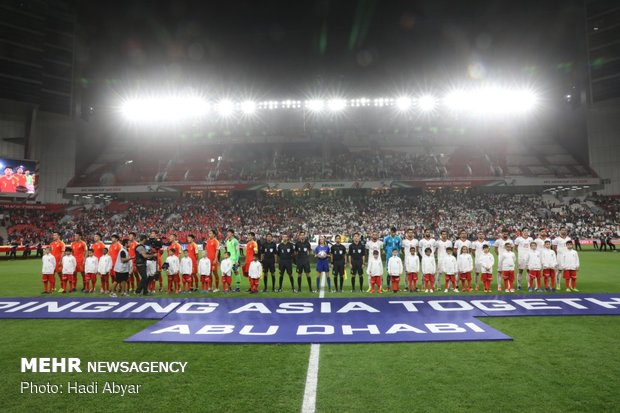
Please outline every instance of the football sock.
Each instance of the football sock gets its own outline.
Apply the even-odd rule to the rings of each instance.
[[[309,291],[312,291],[312,287],[311,278],[308,274],[306,277]]]
[[[331,279],[328,275],[327,280],[328,288],[331,292]]]
[[[363,280],[364,280],[363,275],[359,275],[359,283],[360,291],[363,291],[363,283],[364,285]]]
[[[576,287],[576,278],[572,278],[571,280],[572,288],[575,289]]]
[[[272,290],[274,290],[276,286],[276,277],[275,273],[273,273],[271,274]]]
[[[320,291],[320,285],[321,277],[319,274],[316,278],[316,290],[319,291]]]
[[[352,289],[354,292],[355,288],[355,275],[352,275],[351,278],[351,283]]]
[[[301,282],[302,284],[301,276],[302,278],[301,274],[299,275],[298,276],[298,280],[297,278],[298,284],[298,288],[297,288],[301,293]],[[310,288],[311,290],[311,287]]]

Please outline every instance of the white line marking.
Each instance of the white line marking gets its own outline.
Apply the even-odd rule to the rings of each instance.
[[[315,413],[316,409],[316,398],[318,382],[318,377],[320,353],[320,344],[311,344],[305,388],[301,413]],[[321,276],[321,284],[319,292],[319,298],[324,298],[324,287],[326,280],[325,274]]]

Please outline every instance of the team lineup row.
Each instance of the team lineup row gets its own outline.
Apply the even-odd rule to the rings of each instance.
[[[458,239],[454,243],[447,238],[447,231],[441,231],[439,239],[435,240],[428,229],[421,240],[414,239],[412,229],[407,229],[404,239],[397,235],[394,227],[381,241],[375,233],[363,244],[359,233],[354,234],[352,243],[345,247],[337,234],[331,247],[321,235],[314,249],[301,231],[294,244],[285,233],[277,244],[270,233],[260,242],[256,241],[254,233],[250,232],[245,247],[245,262],[239,273],[241,246],[232,229],[228,230],[224,241],[220,243],[212,229],[201,253],[192,235],[184,250],[173,234],[165,247],[154,231],[139,238],[131,232],[125,240],[115,234],[108,249],[98,233],[89,247],[78,232],[68,248],[56,232],[43,257],[42,279],[45,293],[55,292],[56,274],[61,280],[60,292],[76,292],[78,272],[82,278],[82,292],[95,293],[97,279],[101,280],[100,292],[115,295],[117,291],[124,295],[134,290],[146,294],[155,294],[159,282],[159,292],[164,292],[162,270],[167,274],[167,293],[188,293],[200,290],[204,293],[220,291],[220,273],[223,292],[240,291],[242,275],[249,279],[251,293],[258,292],[260,278],[264,283],[263,293],[269,291],[269,278],[272,292],[282,291],[284,276],[288,275],[292,292],[302,292],[302,273],[306,276],[309,291],[318,292],[324,277],[329,291],[342,293],[347,276],[351,277],[351,291],[356,291],[356,277],[359,290],[364,292],[364,271],[370,285],[368,292],[383,292],[383,275],[387,273],[385,286],[393,292],[400,291],[401,276],[405,275],[405,291],[418,291],[418,274],[422,274],[422,289],[429,293],[440,289],[443,275],[446,291],[461,292],[477,290],[482,280],[484,292],[490,292],[495,259],[490,244],[481,231],[475,241],[469,241],[465,231],[460,231]],[[563,226],[558,237],[549,240],[545,229],[540,230],[535,240],[525,227],[513,241],[505,230],[493,244],[497,257],[497,291],[516,292],[527,284],[528,291],[543,291],[555,291],[563,276],[567,291],[575,291],[579,257]],[[316,257],[316,289],[312,287],[310,256]],[[276,289],[276,266],[279,273],[279,283]],[[293,277],[293,264],[296,268],[297,284]],[[382,251],[387,259],[385,267],[381,256]],[[163,263],[164,250],[168,256]],[[335,289],[330,285],[333,277]],[[236,284],[232,289],[233,276]]]

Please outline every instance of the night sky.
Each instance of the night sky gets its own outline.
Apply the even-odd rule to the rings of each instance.
[[[361,0],[267,1],[147,1],[127,0],[123,1],[79,1],[77,5],[81,49],[79,65],[86,96],[96,96],[104,87],[123,90],[165,85],[175,87],[193,86],[220,93],[251,92],[274,97],[298,97],[311,91],[328,88],[348,95],[386,93],[394,90],[425,89],[463,81],[494,81],[541,84],[560,91],[579,81],[584,62],[581,51],[583,18],[582,1],[484,1],[480,0],[446,1]]]

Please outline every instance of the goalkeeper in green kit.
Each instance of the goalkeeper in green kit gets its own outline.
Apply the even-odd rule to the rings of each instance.
[[[233,229],[228,229],[225,242],[225,246],[226,250],[230,255],[230,259],[233,265],[233,272],[235,276],[236,284],[235,292],[240,292],[241,281],[241,277],[238,270],[239,268],[239,258],[240,254],[239,252],[240,248],[239,241],[235,238]]]

